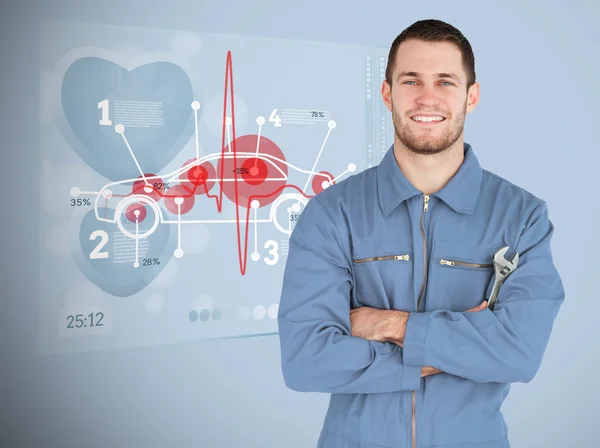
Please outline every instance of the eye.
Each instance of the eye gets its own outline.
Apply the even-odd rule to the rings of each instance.
[[[448,86],[453,86],[454,84],[450,82],[446,81],[442,81],[442,84],[445,84],[443,83],[450,85]],[[401,84],[415,83],[417,81],[412,81],[408,80],[410,81],[405,81]]]

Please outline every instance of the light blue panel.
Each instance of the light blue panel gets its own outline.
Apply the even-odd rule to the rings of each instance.
[[[277,335],[276,315],[290,234],[308,199],[334,183],[377,163],[393,140],[388,114],[374,87],[382,82],[387,56],[384,48],[226,34],[186,32],[47,21],[43,26],[41,107],[42,217],[39,230],[45,243],[40,254],[42,289],[53,293],[41,301],[42,318],[41,350],[65,352],[136,347],[187,341]],[[63,276],[47,268],[60,259]],[[94,314],[104,317],[100,324],[87,325]],[[195,173],[198,166],[205,170],[202,182]],[[332,89],[334,73],[344,73]],[[69,241],[68,249],[56,241]],[[175,201],[180,195],[181,214]],[[136,224],[135,208],[141,213]]]

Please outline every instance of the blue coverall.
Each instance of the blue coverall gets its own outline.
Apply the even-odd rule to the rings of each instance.
[[[397,164],[391,146],[380,164],[356,174],[310,198],[291,235],[278,314],[282,369],[285,385],[294,391],[330,393],[329,404],[317,448],[509,448],[508,429],[500,408],[513,382],[530,382],[537,373],[565,292],[551,253],[552,224],[545,201],[481,167],[471,145],[464,143],[464,160],[456,174],[440,191],[426,196],[409,182]],[[360,306],[410,311],[403,347],[391,342],[379,342],[351,336],[350,310]],[[494,310],[465,312],[490,296],[494,274],[492,258],[496,250],[509,245],[508,260],[518,251],[519,265],[502,284]],[[421,367],[430,365],[444,372],[421,378]]]

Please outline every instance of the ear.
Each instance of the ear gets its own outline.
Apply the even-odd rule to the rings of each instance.
[[[469,89],[468,93],[466,113],[471,113],[479,103],[480,93],[480,84],[476,81]]]
[[[390,113],[392,110],[391,89],[391,87],[387,82],[385,79],[382,83],[381,92],[382,97],[383,101],[387,108]]]

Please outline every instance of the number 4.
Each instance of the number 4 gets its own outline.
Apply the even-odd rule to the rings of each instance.
[[[281,127],[281,119],[276,113],[278,109],[273,109],[268,121],[276,123],[273,125],[276,127]]]

